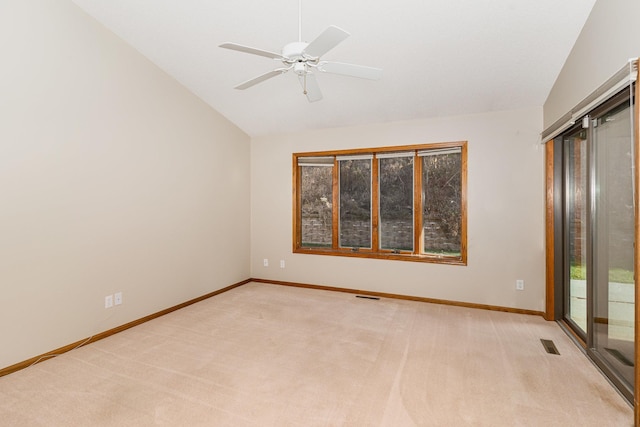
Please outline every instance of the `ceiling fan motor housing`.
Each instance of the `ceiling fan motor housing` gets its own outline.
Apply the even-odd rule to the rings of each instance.
[[[302,42],[293,42],[284,46],[282,50],[282,56],[288,59],[292,62],[301,59],[305,59],[304,55],[304,51],[308,45],[308,43]]]
[[[309,70],[308,65],[317,65],[318,59],[311,57],[305,54],[305,50],[309,44],[304,42],[293,42],[284,46],[282,50],[282,56],[285,58],[282,62],[286,65],[292,66],[295,73],[302,76],[306,74]]]

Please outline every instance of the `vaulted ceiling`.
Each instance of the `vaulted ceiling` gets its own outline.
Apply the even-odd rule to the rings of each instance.
[[[294,72],[288,72],[245,90],[233,89],[238,84],[283,65],[277,60],[219,48],[220,43],[231,42],[277,52],[288,43],[299,40],[299,0],[72,0],[79,6],[251,136],[332,127],[542,106],[596,0],[393,0],[302,0],[301,16],[302,40],[309,42],[331,24],[350,32],[350,36],[321,59],[379,67],[384,70],[382,80],[374,81],[323,73],[316,77],[325,98],[309,104]]]

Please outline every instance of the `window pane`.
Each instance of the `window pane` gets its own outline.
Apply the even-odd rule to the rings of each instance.
[[[332,204],[333,196],[332,175],[333,167],[321,166],[300,166],[301,174],[301,204],[302,234],[301,239],[303,247],[332,247]]]
[[[357,160],[340,160],[339,190],[340,202],[340,227],[339,242],[341,247],[356,247],[371,248],[371,159],[359,159]]]
[[[413,176],[413,157],[399,157],[395,158],[379,158],[379,197],[380,249],[413,251],[414,235],[413,202],[414,181]]]
[[[461,153],[448,154],[430,155],[422,157],[423,167],[422,181],[423,189],[423,220],[424,252],[452,256],[461,256]]]

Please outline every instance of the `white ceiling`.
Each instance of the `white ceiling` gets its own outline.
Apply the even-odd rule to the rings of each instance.
[[[383,78],[377,82],[327,74],[317,76],[325,99],[315,103],[308,103],[293,71],[243,91],[233,89],[237,84],[282,65],[271,59],[219,48],[222,42],[232,42],[278,52],[287,43],[298,40],[298,0],[72,0],[79,6],[143,54],[251,136],[341,126],[542,106],[594,4],[595,0],[366,0],[302,0],[302,38],[309,42],[329,25],[335,25],[351,33],[350,37],[325,55],[323,59],[384,68]]]

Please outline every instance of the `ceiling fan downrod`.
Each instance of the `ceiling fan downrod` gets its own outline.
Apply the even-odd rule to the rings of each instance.
[[[297,41],[302,42],[302,30],[301,19],[302,15],[301,8],[301,0],[299,0],[299,40]]]

